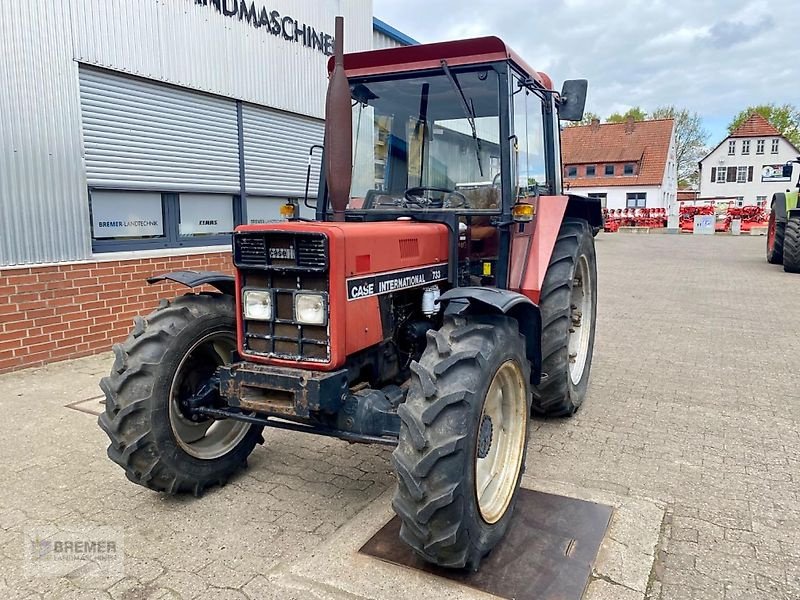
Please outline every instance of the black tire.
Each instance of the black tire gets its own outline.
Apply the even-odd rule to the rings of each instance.
[[[786,222],[778,220],[775,212],[774,203],[770,215],[769,228],[774,227],[774,238],[768,234],[767,239],[766,259],[769,264],[783,264],[783,258],[785,242]]]
[[[198,496],[207,488],[216,484],[222,485],[238,470],[246,465],[246,460],[261,437],[261,427],[250,426],[232,449],[224,455],[210,459],[198,458],[184,451],[176,437],[170,418],[170,395],[174,377],[183,360],[199,341],[216,334],[235,336],[236,328],[233,297],[219,294],[188,294],[171,301],[163,300],[159,308],[145,318],[135,317],[133,331],[123,343],[114,345],[115,361],[110,375],[101,379],[100,386],[106,397],[105,410],[98,419],[98,424],[109,437],[108,456],[123,468],[130,481],[154,490],[172,494],[190,492]],[[204,368],[210,373],[217,367],[210,356]]]
[[[590,373],[595,334],[597,286],[595,249],[590,227],[586,221],[578,219],[565,219],[558,234],[543,283],[539,305],[542,321],[542,379],[539,385],[534,387],[532,409],[534,414],[545,416],[570,416],[580,408],[586,394]],[[588,265],[592,303],[587,355],[582,375],[577,383],[573,382],[570,372],[569,339],[570,331],[573,327],[572,292],[575,283],[576,267],[583,258]]]
[[[796,217],[789,218],[785,226],[785,236],[783,242],[783,255],[782,260],[784,271],[791,273],[800,273],[800,218]]]
[[[418,363],[412,363],[412,375],[407,400],[397,409],[401,420],[399,443],[391,458],[399,480],[392,505],[402,522],[400,536],[420,557],[441,567],[477,569],[482,557],[494,547],[508,529],[526,459],[523,445],[518,474],[508,473],[514,478],[512,495],[503,514],[490,525],[482,516],[475,489],[478,442],[478,429],[487,392],[498,370],[510,361],[519,367],[523,379],[524,407],[520,414],[526,444],[530,401],[530,368],[525,352],[525,343],[515,320],[504,316],[449,317],[440,331],[428,331],[428,344]]]

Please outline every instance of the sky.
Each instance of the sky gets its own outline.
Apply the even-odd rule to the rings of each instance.
[[[373,0],[373,15],[422,43],[491,35],[499,36],[533,68],[548,73],[558,89],[565,78],[585,78],[589,80],[588,110],[604,117],[637,105],[647,110],[670,104],[699,113],[709,134],[707,145],[714,146],[727,135],[727,126],[735,114],[749,105],[773,102],[800,105],[800,0],[650,0],[550,0]]]

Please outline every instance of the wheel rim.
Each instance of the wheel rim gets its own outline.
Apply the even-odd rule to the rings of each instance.
[[[570,299],[570,317],[568,349],[569,357],[569,371],[571,380],[574,385],[578,385],[583,377],[588,358],[590,337],[593,325],[593,289],[588,261],[586,255],[580,255],[577,261]]]
[[[514,495],[525,449],[527,418],[526,385],[519,365],[509,360],[502,364],[493,378],[487,393],[478,426],[475,463],[475,491],[481,516],[489,524],[498,522],[506,512]]]
[[[219,366],[228,363],[232,351],[236,349],[236,341],[233,335],[226,333],[210,333],[196,342],[184,356],[177,369],[170,390],[169,413],[170,425],[177,444],[188,454],[198,459],[211,460],[223,456],[233,450],[249,431],[251,425],[240,421],[206,418],[194,422],[181,411],[181,401],[197,392]]]
[[[774,211],[772,211],[769,218],[768,225],[767,247],[769,252],[773,251],[774,247],[776,232],[776,219]]]

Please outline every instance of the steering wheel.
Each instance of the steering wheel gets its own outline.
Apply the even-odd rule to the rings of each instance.
[[[422,208],[444,208],[446,198],[453,196],[459,199],[461,203],[454,205],[449,201],[447,208],[457,208],[468,207],[468,199],[464,194],[458,191],[445,188],[420,186],[407,189],[404,194],[404,198],[407,203],[416,205]],[[424,196],[424,192],[438,192],[443,194],[440,199],[431,199]]]

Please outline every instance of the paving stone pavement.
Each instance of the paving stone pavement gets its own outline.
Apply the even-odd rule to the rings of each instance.
[[[599,309],[592,382],[585,407],[571,420],[535,421],[528,452],[528,475],[538,480],[654,500],[667,509],[648,591],[650,600],[749,599],[800,599],[800,391],[793,377],[800,354],[800,276],[788,275],[763,260],[764,238],[602,234],[598,237]],[[279,588],[270,581],[269,573],[312,554],[344,524],[393,485],[388,450],[280,431],[267,431],[265,444],[255,450],[246,473],[200,499],[164,497],[134,485],[105,456],[106,439],[91,415],[65,405],[98,396],[97,380],[111,367],[110,353],[0,376],[0,405],[6,426],[0,444],[0,598],[222,598],[316,598],[316,590]],[[124,570],[118,575],[87,577],[76,571],[59,578],[32,576],[25,558],[24,535],[33,528],[53,525],[114,526],[124,537]],[[602,581],[608,598],[626,598],[629,590]],[[92,399],[78,406],[91,411],[98,403]]]

